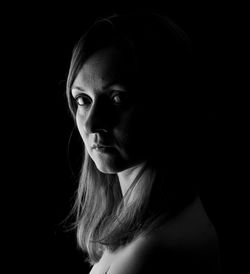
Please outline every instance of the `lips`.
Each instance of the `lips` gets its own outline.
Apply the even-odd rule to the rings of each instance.
[[[114,144],[111,139],[112,138],[107,138],[101,135],[96,133],[93,137],[93,138],[90,142],[91,146],[90,144],[91,149],[93,149],[99,151],[104,151],[109,150],[113,148],[114,148]]]
[[[108,154],[112,152],[114,148],[114,147],[101,144],[95,144],[91,146],[91,149],[99,153],[106,153],[104,154],[108,153]]]
[[[94,144],[90,147],[93,149],[109,148],[111,147],[111,146],[99,143],[98,144]]]
[[[108,154],[113,152],[114,147],[112,146],[100,143],[95,143],[97,144],[93,144],[91,147],[92,150],[103,154],[103,153],[107,154],[108,152]]]

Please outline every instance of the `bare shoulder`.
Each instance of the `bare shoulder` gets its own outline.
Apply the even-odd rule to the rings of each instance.
[[[157,245],[158,243],[152,238],[148,238],[140,237],[130,244],[117,254],[117,255],[112,263],[110,268],[107,274],[124,274],[131,273],[129,274],[146,273],[153,273],[152,271],[146,272],[145,271],[149,258],[151,263],[155,263],[154,262],[156,258],[153,258],[152,255],[156,256],[156,251],[158,250]]]
[[[199,198],[177,218],[167,223],[150,235],[146,237],[140,237],[125,248],[117,255],[110,268],[108,274],[123,274],[128,273],[132,274],[147,273],[181,273],[185,270],[185,273],[220,273],[216,234],[201,204]]]

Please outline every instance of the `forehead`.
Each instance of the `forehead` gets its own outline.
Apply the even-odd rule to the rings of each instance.
[[[89,57],[83,65],[76,78],[73,85],[82,85],[93,86],[93,85],[97,88],[101,86],[115,81],[124,83],[128,82],[131,74],[131,68],[133,67],[131,63],[131,59],[125,58],[124,53],[113,46],[111,47],[105,48],[98,51]]]

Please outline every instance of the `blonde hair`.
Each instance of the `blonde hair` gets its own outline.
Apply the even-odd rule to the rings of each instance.
[[[142,232],[137,231],[140,224],[142,215],[150,195],[149,194],[154,180],[148,170],[144,169],[135,180],[123,198],[117,174],[104,174],[99,171],[87,153],[85,153],[84,163],[82,168],[78,191],[74,209],[76,213],[77,240],[80,247],[88,253],[89,257],[89,261],[92,265],[99,260],[104,250],[105,245],[109,249],[114,251],[120,246],[130,242],[134,237]]]

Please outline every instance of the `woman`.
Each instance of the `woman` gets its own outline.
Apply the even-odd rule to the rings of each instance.
[[[129,15],[117,15],[98,20],[80,40],[74,49],[67,81],[67,95],[69,106],[84,144],[84,157],[75,208],[77,215],[77,236],[79,245],[87,254],[92,267],[90,274],[155,273],[180,273],[184,270],[189,273],[219,273],[218,247],[216,233],[205,212],[196,189],[198,179],[196,167],[198,154],[199,129],[197,131],[197,99],[199,95],[192,86],[192,77],[191,46],[186,34],[169,19],[156,14],[131,14]]]

